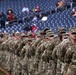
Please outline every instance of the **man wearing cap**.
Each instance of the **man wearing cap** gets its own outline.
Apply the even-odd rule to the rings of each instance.
[[[27,35],[23,34],[21,34],[21,37],[24,39],[21,39],[20,43],[19,43],[17,48],[16,51],[17,49],[17,54],[20,55],[22,54],[20,54],[23,47],[24,46],[27,44],[29,38],[32,38],[32,32],[28,32]],[[25,36],[24,38],[22,37]]]
[[[48,69],[46,68],[48,68],[47,64],[49,63],[49,60],[47,56],[48,56],[48,52],[47,48],[49,44],[49,41],[51,41],[52,37],[50,37],[55,35],[52,33],[53,32],[49,30],[49,32],[47,32],[43,40],[43,43],[40,44],[36,51],[36,58],[34,59],[39,59],[39,61],[38,66],[39,64],[38,69],[39,75],[43,74],[43,75],[47,73]],[[45,72],[42,71],[45,70]],[[47,53],[47,54],[46,55],[46,53]],[[44,67],[45,67],[45,68],[44,69]]]
[[[31,64],[30,66],[31,62],[30,64],[32,57],[32,51],[31,53],[32,49],[31,51],[32,42],[32,38],[30,38],[26,41],[28,41],[26,45],[24,46],[23,47],[20,53],[21,56],[23,56],[23,58],[20,62],[22,66],[22,68],[24,72],[23,74],[24,74],[27,75],[25,74],[29,75],[30,73],[30,68]]]
[[[69,41],[70,47],[69,46],[67,47],[69,48],[66,52],[65,58],[69,61],[65,61],[70,63],[67,73],[64,75],[75,75],[76,73],[76,28],[71,28],[69,33],[70,39]]]
[[[51,50],[54,56],[56,52],[54,51],[53,53],[54,48],[59,44],[62,42],[62,36],[65,32],[66,34],[66,29],[64,28],[58,28],[58,35],[52,39],[52,41],[50,47],[49,46],[50,52]],[[57,70],[58,71],[58,74],[60,70],[58,69],[57,69],[57,65],[58,63],[59,65],[59,61],[57,64],[57,61],[53,63],[55,64],[53,65],[54,67],[54,75],[57,74]]]
[[[62,35],[62,40],[69,39],[69,35],[70,34],[66,33]]]
[[[49,30],[47,30],[46,33],[45,38],[46,44],[44,44],[44,49],[45,49],[42,54],[41,56],[42,64],[41,66],[43,66],[44,69],[45,66],[45,69],[42,70],[45,70],[45,73],[43,74],[48,75],[53,75],[54,69],[53,71],[53,67],[52,64],[53,66],[52,59],[52,55],[51,57],[52,52],[50,50],[51,42],[54,36],[54,35],[53,31]],[[41,62],[40,61],[40,63],[41,63]],[[42,69],[42,68],[41,68],[41,69]]]
[[[73,27],[71,28],[70,28],[70,30],[69,30],[69,40],[67,39],[66,42],[64,43],[64,41],[62,42],[57,47],[56,46],[54,50],[56,53],[53,54],[53,58],[54,58],[64,63],[65,63],[61,70],[63,70],[61,71],[61,74],[63,74],[63,75],[75,75],[76,74],[76,72],[75,72],[75,64],[74,63],[75,63],[75,57],[74,54],[76,49],[76,28]],[[68,68],[69,65],[69,68]],[[67,70],[69,70],[67,71]],[[55,54],[55,55],[54,54]],[[67,72],[67,73],[66,73]]]

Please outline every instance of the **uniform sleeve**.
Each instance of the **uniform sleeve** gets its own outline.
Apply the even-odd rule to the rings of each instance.
[[[69,63],[71,62],[71,60],[73,52],[71,50],[67,50],[64,58],[64,62]]]
[[[66,51],[64,45],[60,43],[60,44],[55,47],[52,53],[52,58],[56,61],[58,59],[63,62],[65,60],[63,59]]]
[[[52,53],[52,57],[56,63],[57,60],[57,53],[56,55],[58,47],[59,46],[55,47]]]

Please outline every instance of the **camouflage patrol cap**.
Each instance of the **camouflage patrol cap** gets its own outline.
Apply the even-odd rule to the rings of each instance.
[[[38,37],[42,37],[40,35],[40,33],[36,33],[37,38]]]
[[[28,41],[31,42],[32,42],[33,39],[32,38],[28,38]]]
[[[58,33],[65,33],[66,31],[66,29],[64,28],[58,28]]]
[[[52,32],[52,30],[48,30],[47,29],[46,34],[50,32]]]
[[[21,33],[22,38],[24,36],[26,36],[25,33]]]
[[[32,36],[32,32],[28,32],[27,35],[28,36]]]
[[[76,28],[74,27],[73,27],[69,29],[70,33],[73,33],[71,34],[76,33]]]
[[[45,32],[50,29],[47,27],[42,30]]]
[[[51,31],[51,32],[46,33],[45,37],[50,37],[54,36],[54,32]]]
[[[61,36],[64,38],[69,38],[69,34],[67,33],[66,33]]]
[[[45,33],[42,29],[39,33],[45,35]]]
[[[3,35],[4,33],[4,35],[8,35],[8,32],[4,31]]]
[[[18,31],[14,33],[16,34],[14,35],[20,36],[20,32]]]

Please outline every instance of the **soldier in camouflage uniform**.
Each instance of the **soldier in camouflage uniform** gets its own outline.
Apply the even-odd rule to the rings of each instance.
[[[55,58],[54,64],[55,62],[55,71],[54,69],[55,74],[60,75],[61,75],[61,68],[62,64],[58,59],[57,61],[56,57],[54,57],[55,54],[57,50],[54,51],[54,48],[62,42],[62,36],[66,31],[66,29],[64,28],[59,28],[58,31],[58,36],[54,38],[50,47],[51,48],[53,52],[52,51],[53,55],[52,53],[53,57],[54,60]]]
[[[64,33],[62,36],[62,40],[69,39],[69,34],[68,33]]]
[[[28,40],[28,38],[32,38],[32,32],[29,32],[29,34],[28,32],[26,36],[25,34],[25,37],[19,41],[19,42],[16,49],[18,55],[21,56],[21,54],[20,54],[23,47],[27,44]],[[20,35],[22,36],[24,35]],[[23,37],[21,37],[21,38],[22,38]]]
[[[22,49],[20,54],[21,54],[22,57],[23,55],[23,59],[20,61],[22,66],[22,74],[26,75],[30,75],[30,71],[31,67],[30,66],[32,65],[30,65],[32,57],[31,47],[32,45],[32,40],[33,39],[29,38],[27,43]]]
[[[69,60],[73,57],[71,56],[70,55],[70,50],[71,52],[76,49],[76,41],[75,43],[76,37],[76,28],[71,28],[69,34],[70,39],[65,40],[57,46],[54,50],[56,53],[53,54],[53,56],[55,59],[59,59],[63,64],[61,71],[61,74],[65,75],[72,75],[73,71],[72,73],[71,70],[69,72],[68,67],[70,64],[71,60]],[[67,72],[67,74],[65,73]],[[74,73],[73,75],[75,75]],[[54,54],[55,54],[55,55],[54,56]],[[67,71],[68,70],[68,73]]]
[[[49,44],[50,45],[49,41],[51,41],[54,36],[54,33],[52,31],[48,31],[45,36],[45,44],[43,43],[43,47],[41,49],[43,49],[43,51],[41,55],[41,59],[39,63],[39,66],[38,68],[40,75],[43,74],[43,75],[53,75],[53,70],[50,69],[53,69],[53,67],[52,67],[52,60],[50,56],[50,52],[49,49],[47,48]],[[43,48],[44,47],[44,48]]]
[[[76,61],[76,28],[71,28],[70,31],[69,35],[70,37],[68,44],[67,49],[65,56],[65,62],[70,63],[68,69],[67,73],[64,75],[75,75],[76,73],[76,63],[75,65]]]

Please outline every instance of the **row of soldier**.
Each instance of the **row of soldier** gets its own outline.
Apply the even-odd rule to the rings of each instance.
[[[76,68],[75,63],[76,63],[75,58],[76,53],[75,55],[76,46],[76,28],[73,27],[69,29],[69,33],[67,35],[66,30],[65,28],[59,28],[58,30],[58,34],[59,35],[55,36],[53,31],[48,29],[49,28],[46,28],[41,31],[37,33],[36,32],[36,37],[34,38],[32,37],[32,33],[30,32],[29,31],[27,35],[26,35],[23,33],[14,33],[12,34],[16,36],[17,37],[10,36],[9,37],[7,33],[3,35],[3,38],[1,35],[0,42],[0,66],[2,67],[10,73],[10,75],[75,75],[76,73],[75,66]]]

